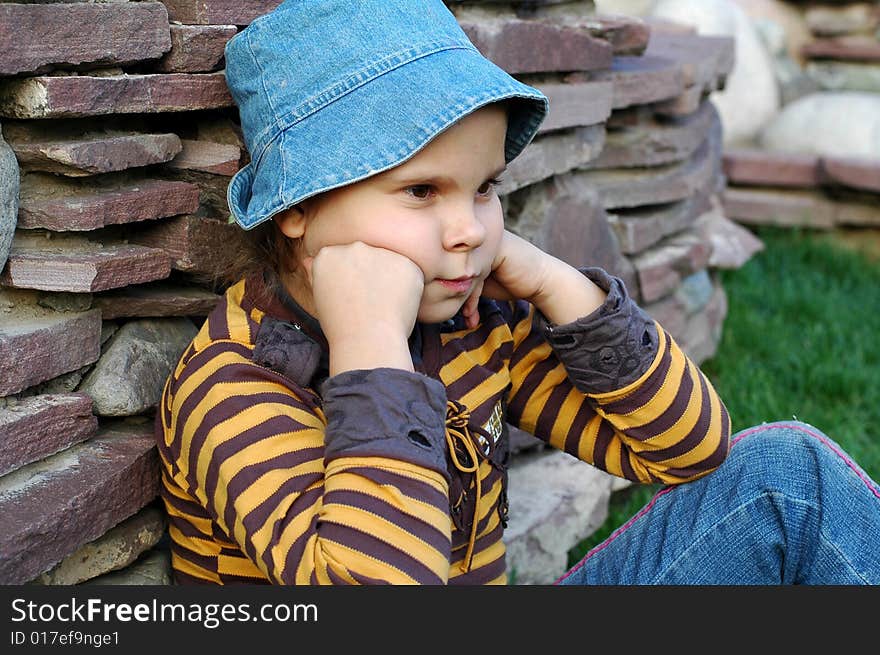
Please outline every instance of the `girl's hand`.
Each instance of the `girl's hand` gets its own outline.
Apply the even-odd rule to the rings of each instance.
[[[543,251],[526,240],[505,230],[499,250],[493,262],[491,274],[472,293],[465,302],[462,312],[469,328],[475,328],[479,322],[477,307],[480,296],[503,300],[523,299],[534,305],[553,323],[564,324],[590,314],[603,304],[607,294],[576,269],[565,262]]]
[[[558,260],[529,242],[505,229],[502,239],[501,245],[492,265],[492,271],[482,284],[476,287],[463,306],[463,314],[469,327],[473,328],[478,324],[477,304],[481,296],[502,300],[524,299],[534,303],[539,299],[545,286],[548,273]]]
[[[302,261],[311,285],[315,311],[330,347],[331,375],[345,370],[382,367],[413,368],[408,346],[408,338],[415,324],[424,286],[424,274],[416,264],[406,257],[390,250],[374,247],[358,241],[350,244],[327,246]]]

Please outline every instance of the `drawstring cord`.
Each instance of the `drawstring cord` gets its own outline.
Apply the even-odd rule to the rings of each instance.
[[[470,571],[476,537],[481,495],[481,479],[479,473],[479,461],[477,448],[472,437],[471,430],[482,434],[486,434],[482,429],[469,425],[470,413],[464,405],[456,401],[452,400],[447,402],[446,438],[451,458],[457,470],[463,473],[474,473],[476,492],[474,504],[474,515],[472,519],[470,533],[465,557],[460,566],[463,572]],[[460,459],[457,444],[461,446],[470,460],[470,465],[463,463]],[[458,500],[459,504],[468,491],[463,489],[462,495]]]

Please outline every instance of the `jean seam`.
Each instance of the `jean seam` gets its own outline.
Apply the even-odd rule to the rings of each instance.
[[[654,507],[661,497],[666,495],[673,491],[675,487],[665,487],[657,492],[646,505],[627,521],[613,532],[601,543],[592,548],[576,565],[572,567],[555,581],[554,584],[558,584],[572,575],[585,566],[588,560],[603,550],[623,534],[633,525],[650,511]]]
[[[861,580],[863,584],[868,585],[874,584],[858,571],[849,559],[838,547],[836,543],[830,540],[824,531],[820,530],[819,536],[823,543],[836,552],[842,562],[844,562],[854,576]]]
[[[655,576],[649,584],[654,585],[660,584],[658,581],[668,573],[681,559],[710,533],[719,524],[727,520],[730,516],[748,506],[753,505],[758,501],[767,497],[772,497],[779,496],[800,505],[804,505],[817,512],[819,507],[805,500],[791,497],[782,492],[774,491],[768,491],[752,498],[747,502],[741,504],[731,510],[701,533],[698,537],[671,562],[666,566],[662,572]]]
[[[742,432],[732,441],[731,446],[748,436],[772,429],[788,429],[808,436],[818,441],[839,458],[862,482],[875,497],[880,499],[880,491],[852,460],[815,427],[805,423],[799,422],[781,421],[767,424],[763,424]]]

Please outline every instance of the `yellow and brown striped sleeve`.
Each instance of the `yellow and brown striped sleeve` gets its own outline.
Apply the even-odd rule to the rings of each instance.
[[[680,483],[705,475],[719,466],[727,454],[730,425],[728,413],[711,383],[664,329],[634,304],[617,278],[590,271],[609,293],[607,304],[588,317],[567,326],[549,327],[536,320],[535,309],[520,302],[511,318],[514,343],[510,366],[511,380],[508,420],[552,445],[617,476],[640,482]]]
[[[344,445],[328,456],[327,420],[314,398],[277,374],[251,362],[248,344],[220,340],[211,342],[192,355],[166,384],[161,417],[164,440],[160,445],[168,485],[174,485],[205,508],[215,525],[270,580],[278,584],[445,583],[448,575],[451,531],[448,506],[448,484],[444,475],[421,464],[376,452],[368,453]]]

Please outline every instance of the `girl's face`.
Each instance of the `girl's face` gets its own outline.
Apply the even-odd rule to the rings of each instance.
[[[442,322],[456,314],[478,282],[488,276],[500,245],[504,226],[500,201],[495,189],[497,178],[505,169],[504,148],[507,123],[506,112],[500,107],[490,105],[470,114],[438,136],[414,156],[399,166],[359,182],[324,193],[302,203],[302,212],[288,211],[277,219],[282,230],[288,236],[302,236],[301,256],[314,256],[322,247],[359,241],[399,253],[416,262],[426,277],[418,317],[421,322]],[[291,294],[308,311],[314,314],[314,304],[306,276],[298,274],[287,284]]]

